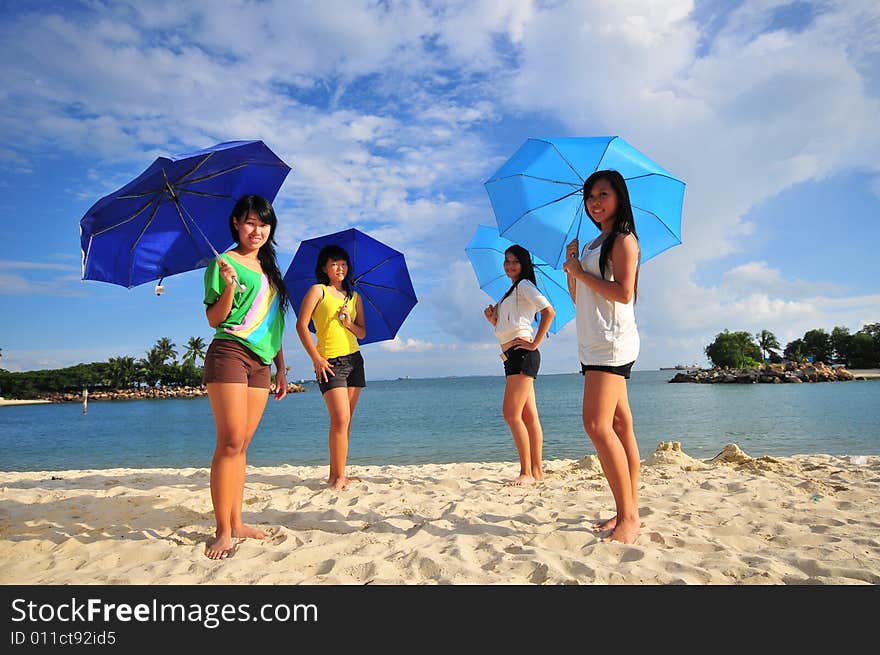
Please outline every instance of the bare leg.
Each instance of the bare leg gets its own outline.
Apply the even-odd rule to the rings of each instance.
[[[342,489],[353,480],[346,477],[345,472],[352,415],[360,394],[361,388],[357,387],[348,388],[340,387],[328,390],[324,396],[330,418],[329,440],[330,460],[330,468],[328,482],[331,489],[337,491]]]
[[[240,471],[244,444],[247,437],[247,385],[232,383],[208,383],[207,389],[214,417],[216,429],[216,445],[211,467],[210,488],[216,523],[215,540],[207,546],[206,556],[212,559],[222,559],[227,557],[232,548],[232,525],[233,507],[240,494],[237,488],[242,479]]]
[[[245,480],[246,460],[246,451],[256,431],[266,406],[268,398],[268,390],[249,387],[247,391],[247,436],[243,445],[240,464],[238,469],[239,479],[236,483],[237,496],[233,504],[231,520],[232,530],[232,536],[238,538],[249,538],[262,539],[267,535],[264,531],[244,524],[242,520],[242,510]]]
[[[634,543],[639,534],[640,526],[637,503],[632,493],[633,485],[630,474],[626,450],[613,429],[613,418],[626,381],[622,376],[596,371],[588,371],[585,376],[583,402],[583,421],[585,429],[596,449],[604,472],[615,501],[617,522],[611,535],[602,541],[620,541],[624,543]]]
[[[520,462],[520,475],[509,484],[516,486],[521,486],[534,484],[535,480],[532,473],[532,465],[530,447],[530,434],[523,417],[524,409],[530,397],[533,393],[533,378],[523,374],[507,375],[505,393],[503,403],[503,415],[514,439]]]
[[[634,432],[632,415],[628,401],[626,385],[624,385],[621,396],[615,409],[613,428],[625,450],[632,484],[632,495],[634,502],[638,507],[638,483],[640,471],[640,456]],[[599,531],[613,530],[617,523],[617,515],[612,518],[594,525],[594,530]]]
[[[522,413],[523,420],[528,431],[531,468],[532,477],[537,481],[542,481],[544,478],[542,461],[543,433],[538,414],[534,387],[532,384],[532,388]]]

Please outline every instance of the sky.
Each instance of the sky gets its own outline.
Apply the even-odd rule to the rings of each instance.
[[[495,224],[484,182],[530,137],[620,136],[686,183],[681,244],[642,265],[636,311],[642,346],[635,370],[694,363],[708,365],[703,349],[722,331],[772,331],[783,345],[812,329],[859,328],[880,321],[876,252],[880,233],[880,8],[876,0],[835,0],[830,2],[626,0],[323,1],[0,1],[0,210],[6,235],[0,242],[0,367],[15,371],[56,368],[126,355],[139,359],[161,337],[171,338],[181,355],[190,336],[212,339],[202,303],[202,271],[167,277],[162,297],[148,284],[132,288],[82,280],[79,221],[92,204],[138,175],[158,156],[195,151],[223,141],[261,139],[292,168],[276,198],[278,262],[284,272],[302,240],[355,226],[404,253],[419,301],[394,340],[363,346],[368,379],[502,374],[497,342],[481,311],[491,300],[479,287],[464,250],[478,224]],[[541,345],[543,373],[579,371],[573,321]],[[290,381],[312,377],[311,364],[297,338],[291,313],[283,342]]]

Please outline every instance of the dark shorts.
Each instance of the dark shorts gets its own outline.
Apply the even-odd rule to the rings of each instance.
[[[265,364],[248,348],[238,341],[229,339],[214,339],[209,346],[205,357],[203,379],[203,383],[246,383],[248,387],[270,389],[271,375],[270,366]]]
[[[505,376],[523,374],[535,378],[537,377],[540,365],[540,355],[539,350],[529,351],[529,350],[513,347],[503,352],[506,357],[504,361]]]
[[[622,376],[626,379],[630,379],[631,369],[635,362],[634,361],[627,364],[618,366],[596,365],[589,365],[581,364],[581,374],[585,375],[586,371],[600,371],[614,374]]]
[[[333,369],[333,375],[329,375],[327,383],[317,379],[322,395],[331,388],[366,387],[364,361],[359,350],[351,354],[327,359]]]

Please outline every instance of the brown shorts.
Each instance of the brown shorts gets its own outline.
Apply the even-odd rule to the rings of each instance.
[[[265,364],[248,348],[238,341],[227,339],[213,339],[205,355],[203,380],[204,384],[213,383],[246,383],[249,387],[270,389],[271,375],[270,366]]]

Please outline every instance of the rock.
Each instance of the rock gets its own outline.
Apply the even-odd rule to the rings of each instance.
[[[738,465],[750,461],[755,458],[748,456],[736,443],[728,443],[720,453],[713,458],[709,460],[709,464]]]

